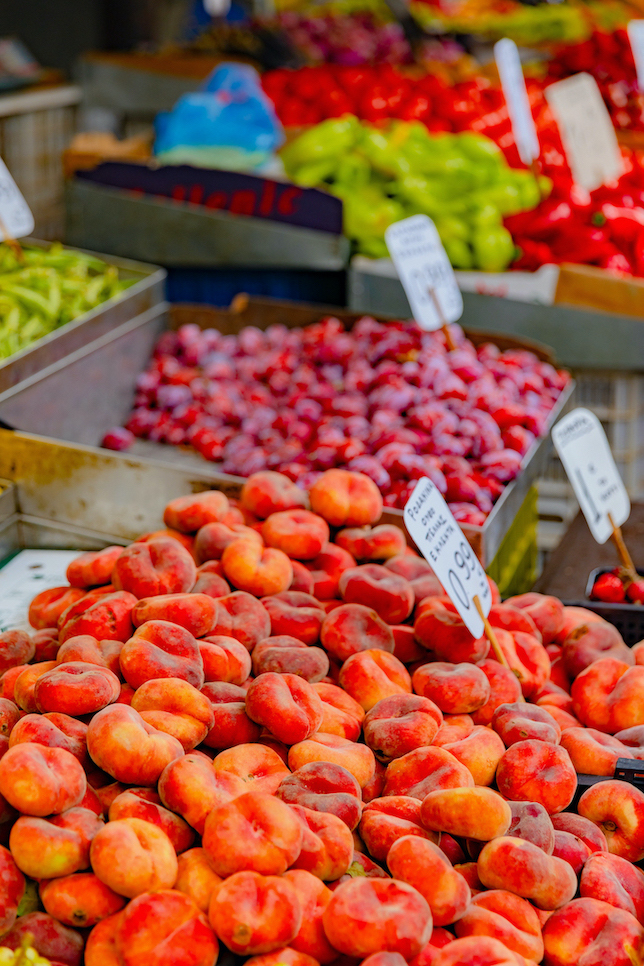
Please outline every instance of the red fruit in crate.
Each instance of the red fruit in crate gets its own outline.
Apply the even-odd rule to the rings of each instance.
[[[594,584],[592,591],[592,598],[604,602],[617,603],[621,603],[625,601],[626,593],[622,580],[616,574],[610,573],[605,573],[600,575]],[[637,581],[641,586],[642,591],[644,591],[644,581]],[[640,599],[644,600],[644,596]]]
[[[626,590],[626,596],[631,603],[640,604],[644,603],[644,578],[641,578],[629,584]]]

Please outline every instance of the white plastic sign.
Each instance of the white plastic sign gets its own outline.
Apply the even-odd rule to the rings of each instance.
[[[539,156],[540,150],[536,127],[531,110],[517,44],[507,37],[496,43],[494,47],[495,59],[512,126],[513,134],[521,161],[528,166]]]
[[[589,73],[579,73],[545,88],[545,96],[555,116],[560,132],[564,148],[575,183],[589,191],[593,191],[605,183],[618,179],[623,172],[623,164],[614,128],[595,79]]]
[[[450,262],[433,221],[426,215],[419,214],[395,223],[387,228],[385,235],[386,243],[409,302],[414,318],[422,329],[432,331],[459,319],[463,311],[463,300]]]
[[[470,632],[476,639],[484,635],[484,623],[474,604],[474,596],[478,597],[483,613],[487,618],[492,602],[490,586],[484,570],[441,494],[433,482],[427,478],[422,478],[416,486],[404,509],[404,519],[407,530],[421,553],[429,563]]]
[[[644,20],[629,20],[627,27],[628,36],[636,67],[638,84],[640,91],[644,91]]]
[[[578,408],[568,414],[556,424],[552,431],[552,439],[593,536],[598,543],[603,544],[612,535],[613,527],[609,519],[609,512],[615,527],[621,526],[628,518],[630,513],[630,500],[618,471],[603,428],[598,418],[586,408]]]
[[[34,220],[31,211],[4,162],[0,158],[0,239],[4,239],[8,236],[15,239],[30,235],[34,229]]]
[[[66,572],[68,566],[82,551],[41,550],[24,550],[19,553],[0,569],[0,633],[10,629],[21,629],[33,631],[28,622],[28,613],[29,605],[34,597],[44,590],[67,585]]]

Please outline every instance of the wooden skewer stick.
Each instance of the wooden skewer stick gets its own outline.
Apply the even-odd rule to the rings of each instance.
[[[481,603],[479,597],[475,594],[473,601],[477,611],[483,622],[486,636],[490,643],[496,658],[502,665],[511,670],[507,660],[499,644],[494,630],[489,622],[488,618],[484,615]],[[524,701],[522,693],[518,700]]]
[[[445,318],[434,288],[430,286],[428,290],[433,301],[436,311],[441,322],[441,327],[445,337],[449,351],[453,351],[457,348],[450,331],[449,326]]]
[[[12,249],[18,260],[21,264],[24,260],[24,254],[22,248],[17,240],[13,238],[6,228],[6,227],[1,217],[0,220],[0,232],[2,233],[3,237],[2,241]]]
[[[622,567],[626,572],[630,580],[634,581],[638,579],[638,575],[629,552],[625,544],[622,533],[621,527],[615,526],[612,515],[609,511],[608,517],[612,530],[611,538],[617,550]]]

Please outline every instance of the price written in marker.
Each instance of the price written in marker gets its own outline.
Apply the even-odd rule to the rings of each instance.
[[[386,243],[409,302],[414,318],[422,329],[431,331],[441,328],[447,323],[457,322],[463,312],[463,300],[450,262],[433,221],[427,215],[416,215],[389,226],[385,233]]]
[[[34,220],[31,211],[4,162],[0,159],[0,240],[20,238],[31,234],[34,229]]]
[[[495,43],[494,50],[495,59],[512,126],[513,134],[521,161],[529,167],[539,156],[540,149],[535,122],[532,115],[517,44],[507,37]]]
[[[593,191],[605,183],[619,178],[623,172],[623,164],[614,128],[595,79],[589,73],[579,73],[555,83],[546,88],[544,93],[557,121],[566,155],[575,183],[589,191]]]
[[[485,629],[483,617],[488,617],[492,602],[490,585],[486,574],[445,501],[434,483],[427,478],[422,478],[418,483],[404,509],[404,521],[410,535],[421,553],[429,563],[470,632],[477,639],[484,635]],[[477,609],[475,598],[478,598],[481,614]]]
[[[612,454],[607,438],[599,420],[593,413],[584,408],[578,408],[565,416],[551,431],[554,444],[594,538],[601,545],[627,520],[630,513],[630,501]]]

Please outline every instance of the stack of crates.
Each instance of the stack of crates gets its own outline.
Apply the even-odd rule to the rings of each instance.
[[[575,405],[589,409],[598,417],[604,428],[619,471],[632,500],[644,499],[644,374],[637,373],[583,370],[573,373],[576,382]],[[554,549],[570,521],[577,512],[578,506],[559,459],[553,454],[547,473],[539,482],[539,550],[545,552]]]
[[[81,89],[73,85],[61,85],[0,96],[0,154],[30,207],[35,219],[34,237],[48,240],[61,239],[64,233],[64,181],[62,155],[75,133],[76,121],[76,108],[81,98]]]

